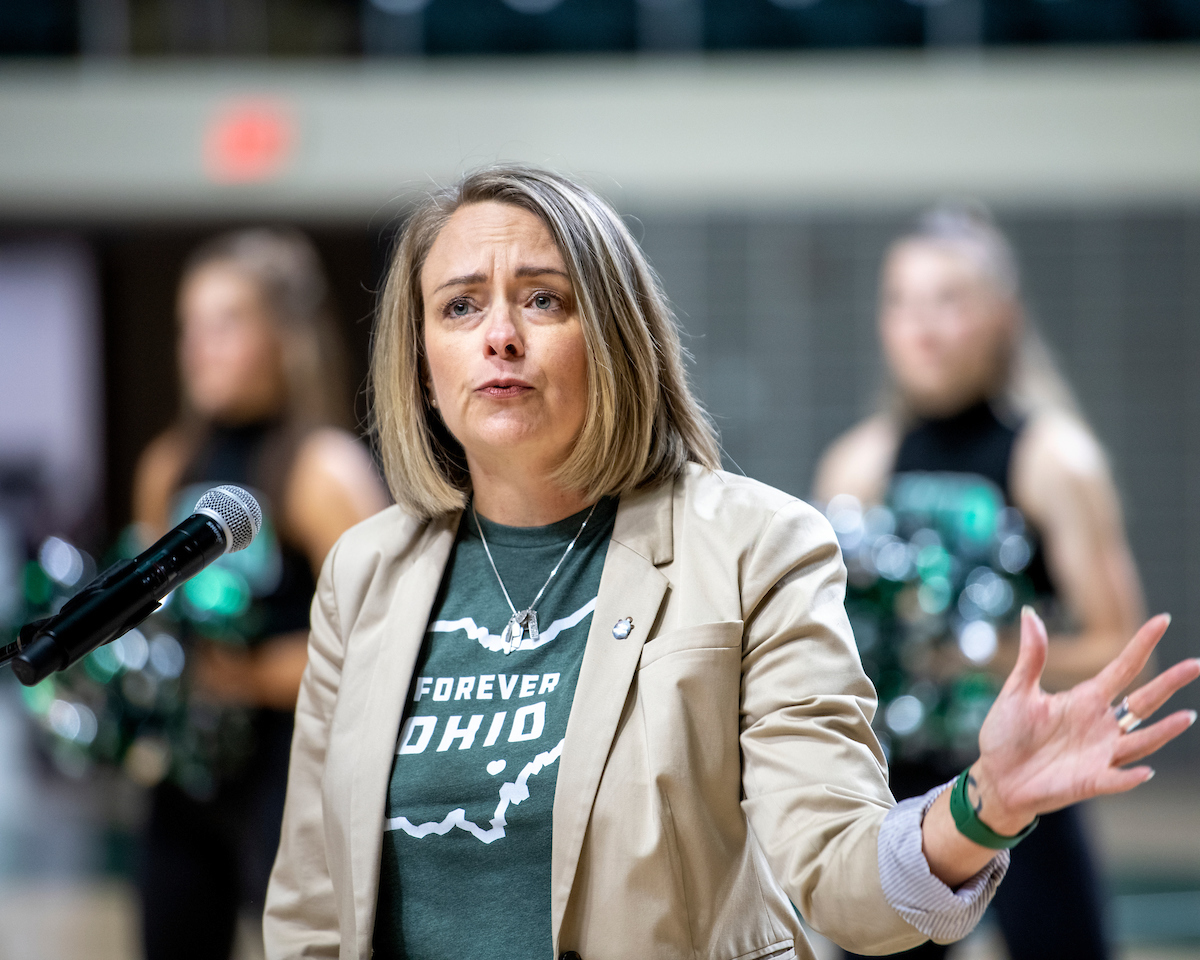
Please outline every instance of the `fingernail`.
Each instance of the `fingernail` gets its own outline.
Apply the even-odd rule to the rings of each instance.
[[[1172,621],[1172,616],[1169,612],[1165,612],[1161,615],[1164,616],[1168,625],[1169,627]]]
[[[1197,719],[1197,713],[1194,709],[1188,712],[1189,720],[1189,727],[1195,723]]]
[[[1022,615],[1034,615],[1035,613],[1034,609],[1030,604],[1026,604],[1022,606]]]
[[[1155,775],[1156,771],[1151,767],[1148,774],[1143,782],[1147,782],[1152,779]]]

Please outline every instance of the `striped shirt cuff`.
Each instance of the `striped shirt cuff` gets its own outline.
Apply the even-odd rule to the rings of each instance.
[[[903,801],[890,811],[880,828],[878,839],[878,859],[883,892],[891,907],[911,925],[938,943],[950,943],[967,935],[978,923],[1008,868],[1010,852],[1001,851],[978,873],[955,891],[931,873],[922,847],[922,828],[924,817],[937,797],[955,782],[951,781],[920,796]]]

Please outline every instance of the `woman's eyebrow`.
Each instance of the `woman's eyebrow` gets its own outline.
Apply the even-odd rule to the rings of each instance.
[[[486,281],[487,277],[479,272],[474,274],[466,275],[453,278],[447,281],[435,288],[435,293],[447,287],[477,284]]]
[[[517,268],[514,275],[521,278],[539,276],[549,274],[557,275],[569,280],[569,275],[564,271],[557,268],[545,266],[523,266]],[[435,289],[435,293],[447,287],[472,285],[485,282],[488,278],[480,273],[476,273],[452,278]]]
[[[515,276],[520,277],[531,277],[549,274],[557,275],[569,280],[570,278],[566,272],[557,268],[541,266],[521,266],[515,272]]]

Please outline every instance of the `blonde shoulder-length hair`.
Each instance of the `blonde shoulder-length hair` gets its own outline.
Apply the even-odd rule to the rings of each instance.
[[[424,374],[424,306],[419,276],[439,231],[458,208],[485,201],[507,204],[532,212],[547,226],[566,264],[585,338],[588,397],[584,422],[573,448],[557,471],[556,482],[588,496],[617,495],[678,475],[688,460],[716,469],[720,463],[714,426],[688,386],[678,325],[657,277],[618,213],[590,189],[565,177],[532,167],[508,165],[482,168],[427,196],[409,217],[394,252],[382,294],[372,348],[373,425],[377,433],[385,474],[395,501],[416,516],[428,517],[463,508],[471,485],[464,452],[429,401]]]

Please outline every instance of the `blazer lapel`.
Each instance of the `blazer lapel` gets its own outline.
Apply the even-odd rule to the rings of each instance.
[[[670,583],[654,564],[671,560],[672,485],[668,483],[621,500],[606,559],[571,711],[556,785],[553,819],[551,894],[552,928],[556,950],[563,920],[598,786],[636,670],[643,643],[649,638]],[[628,617],[634,626],[628,637],[614,636],[614,624]]]
[[[354,725],[358,741],[351,777],[349,835],[351,886],[354,903],[357,956],[367,956],[370,952],[387,789],[404,703],[434,603],[455,538],[458,516],[431,521],[411,565],[395,579],[385,606],[373,627],[374,636],[366,637],[355,672],[356,684],[343,683],[341,695],[365,696],[359,722]]]

